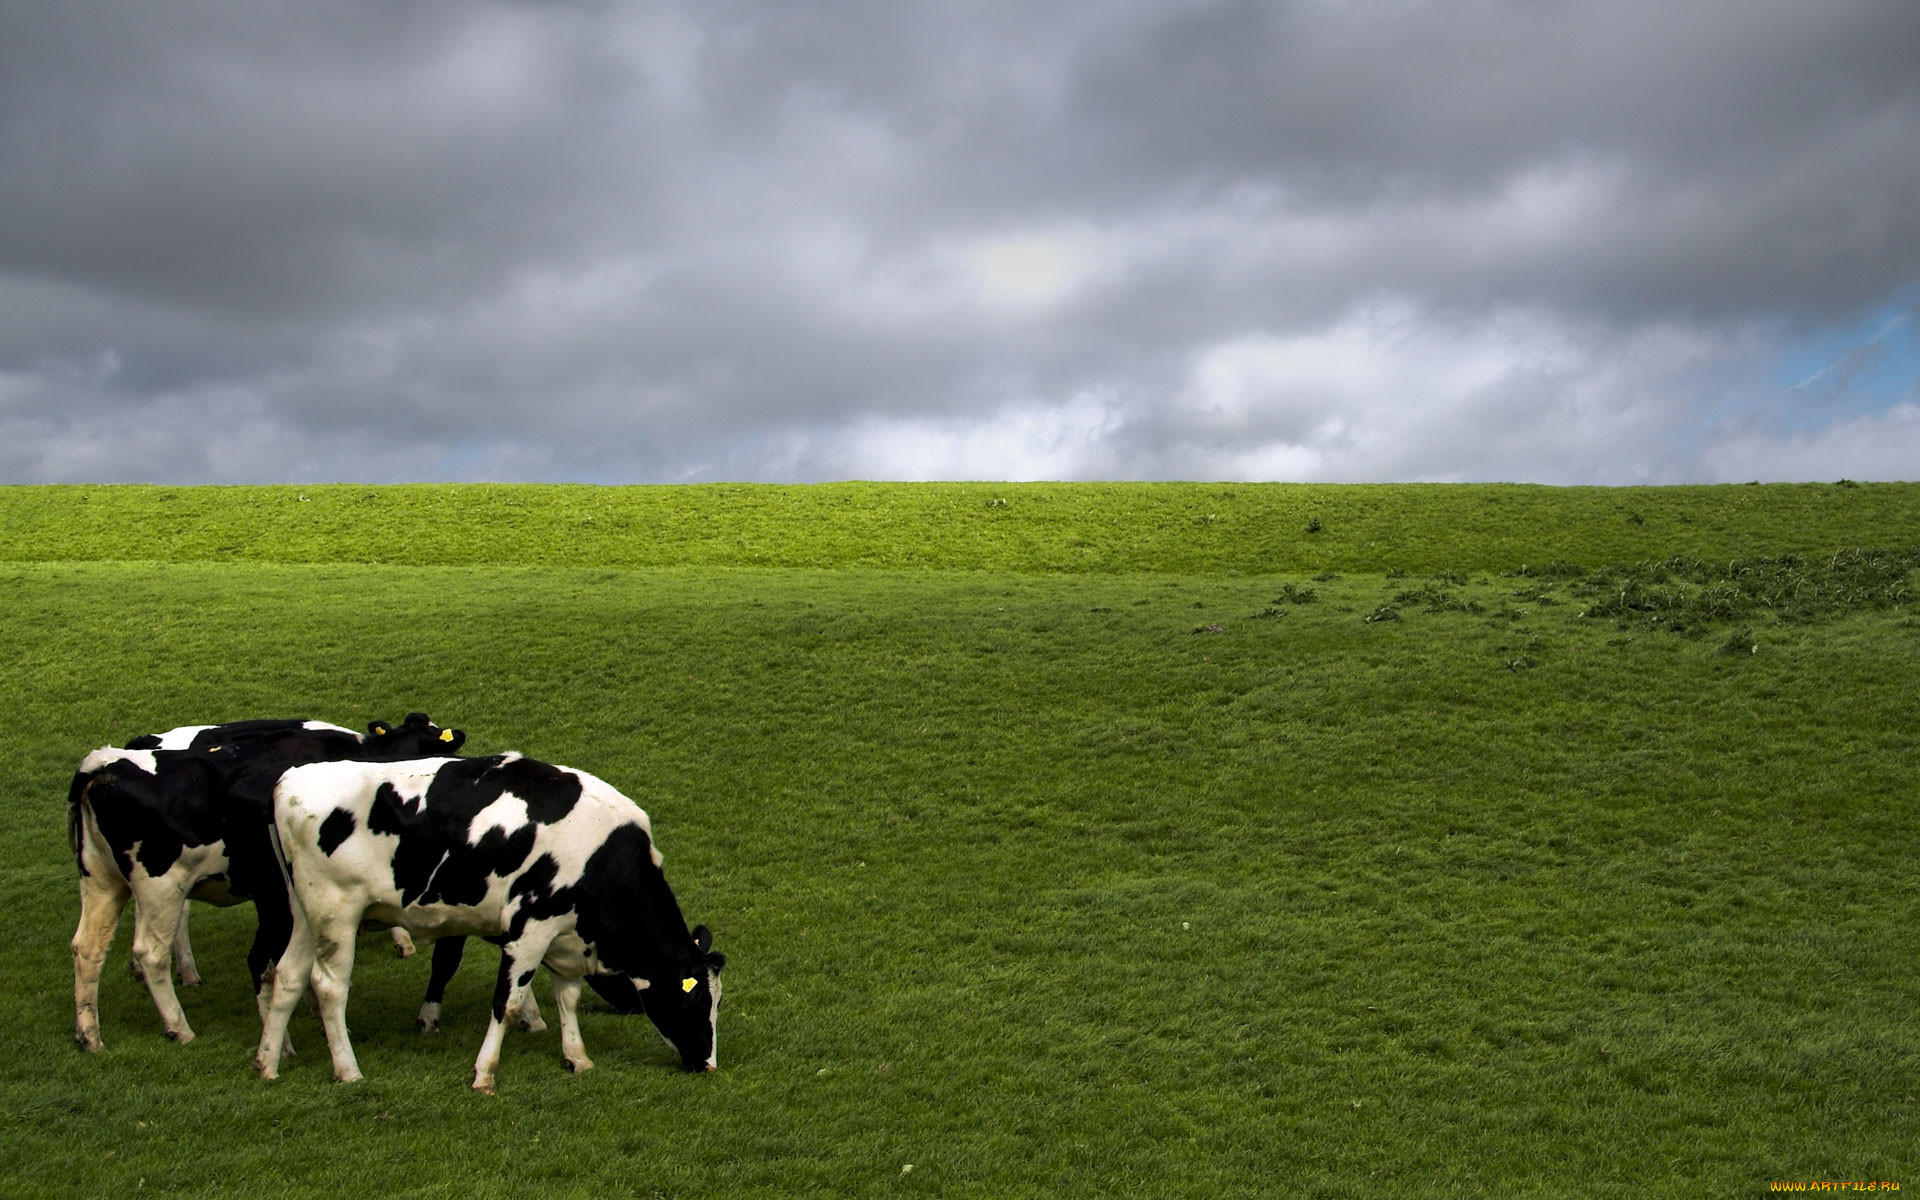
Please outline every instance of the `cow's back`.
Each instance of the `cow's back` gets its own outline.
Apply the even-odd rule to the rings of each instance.
[[[506,931],[514,911],[531,898],[549,896],[578,882],[591,856],[622,826],[634,826],[656,865],[646,813],[615,789],[590,774],[508,754],[479,758],[422,759],[388,763],[345,761],[297,766],[282,775],[275,793],[275,814],[285,853],[296,874],[324,880],[339,903],[365,902],[372,916],[425,933],[470,932],[492,935]]]

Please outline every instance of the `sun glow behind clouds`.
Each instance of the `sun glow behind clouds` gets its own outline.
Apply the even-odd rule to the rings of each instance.
[[[1065,233],[1061,234],[1022,234],[984,239],[962,252],[961,262],[978,295],[994,306],[1021,309],[1049,307],[1072,297],[1098,268],[1099,256],[1095,238],[1085,234]]]

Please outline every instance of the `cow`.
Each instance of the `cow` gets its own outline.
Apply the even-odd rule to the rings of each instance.
[[[464,732],[435,726],[424,713],[412,713],[398,726],[375,720],[364,734],[320,721],[273,720],[184,727],[94,751],[82,761],[69,787],[68,840],[79,870],[81,917],[73,941],[77,1045],[90,1052],[103,1048],[97,1011],[100,970],[127,900],[135,901],[134,963],[149,989],[168,1037],[184,1044],[194,1037],[173,987],[170,958],[178,951],[183,984],[200,981],[184,931],[188,898],[226,905],[258,898],[260,925],[248,957],[257,993],[266,968],[278,955],[293,922],[268,840],[273,781],[291,764],[350,758],[387,760],[453,752],[465,741]],[[459,946],[451,945],[444,957],[457,964]],[[436,976],[444,954],[436,947]]]
[[[283,774],[274,791],[274,832],[294,903],[295,927],[276,969],[255,1065],[262,1078],[275,1079],[288,1020],[311,978],[338,1081],[361,1080],[344,1017],[358,925],[368,916],[424,936],[481,935],[503,947],[488,1028],[474,1066],[473,1089],[493,1092],[506,1019],[518,1007],[539,964],[549,967],[565,1065],[574,1073],[592,1069],[579,1030],[577,1006],[584,977],[620,1011],[644,1010],[690,1072],[717,1067],[715,1029],[725,956],[714,950],[705,925],[689,930],[662,868],[648,816],[634,802],[592,774],[511,754],[384,763],[332,762],[297,767]]]
[[[323,722],[258,720],[214,725],[182,726],[164,733],[142,735],[127,742],[124,748],[130,750],[150,750],[217,749],[224,743],[237,745],[296,728],[308,731],[327,729],[347,733],[352,732]],[[191,949],[188,931],[190,905],[182,904],[172,950],[183,987],[198,987],[202,983]],[[409,934],[397,928],[391,931],[396,953],[403,958],[412,956],[417,950]],[[137,952],[132,954],[130,966],[133,977],[145,981],[145,969]],[[74,814],[70,807],[70,823]]]

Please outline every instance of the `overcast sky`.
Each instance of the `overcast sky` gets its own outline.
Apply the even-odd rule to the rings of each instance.
[[[0,0],[0,482],[678,481],[880,479],[1496,480],[1623,483],[1920,478],[1920,5],[1910,0],[952,0],[690,0],[686,3]]]

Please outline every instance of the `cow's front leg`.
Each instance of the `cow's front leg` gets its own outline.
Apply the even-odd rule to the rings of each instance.
[[[569,1070],[577,1074],[591,1070],[595,1064],[587,1057],[579,1027],[577,1007],[583,981],[579,978],[567,979],[554,976],[554,1003],[560,1027],[562,1053]]]
[[[508,1016],[520,1011],[525,1002],[525,994],[552,936],[537,937],[538,945],[531,945],[525,937],[504,946],[490,1014],[490,1023],[475,1064],[473,1089],[492,1094]]]

